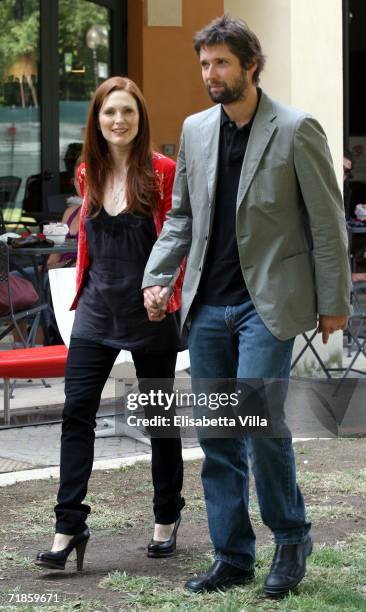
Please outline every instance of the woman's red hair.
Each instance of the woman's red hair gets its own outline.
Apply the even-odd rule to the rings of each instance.
[[[137,104],[139,115],[139,123],[138,132],[133,142],[129,157],[126,181],[126,197],[127,205],[126,212],[133,212],[146,215],[151,214],[151,209],[156,205],[157,199],[158,186],[152,165],[152,150],[149,120],[145,100],[138,86],[130,79],[123,77],[112,77],[102,83],[96,90],[89,107],[83,152],[82,156],[86,166],[86,178],[89,207],[89,215],[93,210],[93,216],[99,213],[102,207],[105,184],[112,167],[112,159],[108,149],[108,145],[99,128],[99,114],[103,103],[107,96],[113,92],[121,90],[126,92],[134,98]]]

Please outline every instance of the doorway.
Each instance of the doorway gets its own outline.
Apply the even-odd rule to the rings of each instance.
[[[366,78],[365,74],[366,58],[366,40],[365,36],[366,14],[366,0],[346,0],[344,4],[345,14],[345,46],[344,50],[345,60],[345,147],[350,149],[353,159],[351,187],[352,191],[353,206],[358,203],[366,203],[366,116],[364,100],[364,93],[366,89]]]

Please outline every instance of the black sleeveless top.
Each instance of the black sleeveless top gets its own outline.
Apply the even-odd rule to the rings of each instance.
[[[87,219],[85,224],[90,264],[85,285],[81,294],[76,311],[72,337],[84,338],[119,349],[150,353],[181,350],[178,317],[175,313],[169,314],[160,322],[150,322],[144,306],[141,287],[144,270],[152,248],[156,240],[156,232],[153,219],[128,213],[122,213],[116,216],[110,216],[103,207],[97,217]]]

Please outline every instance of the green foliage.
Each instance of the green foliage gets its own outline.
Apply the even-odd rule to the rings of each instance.
[[[130,575],[125,572],[113,571],[98,584],[102,589],[120,592],[122,610],[148,610],[159,612],[163,610],[186,612],[247,612],[255,611],[304,612],[340,612],[344,610],[355,612],[366,609],[366,600],[364,590],[366,563],[364,554],[365,537],[358,535],[351,535],[347,542],[338,543],[333,546],[317,545],[308,561],[308,570],[306,578],[296,590],[283,599],[266,599],[263,594],[263,581],[268,571],[273,552],[273,546],[259,546],[255,581],[248,585],[235,587],[228,590],[198,595],[193,595],[179,587],[173,585],[165,578]],[[201,564],[201,568],[194,566],[194,571],[206,571],[213,560],[207,557]]]
[[[58,43],[58,48],[60,60],[60,91],[69,90],[67,85],[72,85],[66,99],[71,99],[71,92],[76,88],[74,99],[88,99],[91,91],[95,88],[94,63],[92,51],[87,47],[86,36],[88,29],[93,25],[108,25],[109,21],[107,9],[86,0],[59,0],[59,15],[58,24],[59,28]],[[36,65],[39,61],[40,17],[39,2],[35,0],[1,0],[0,5],[0,83],[5,81],[5,75],[16,61],[28,56]],[[68,82],[76,76],[65,72],[64,59],[64,53],[72,53],[72,62],[76,67],[85,68],[85,73],[77,76],[71,84]],[[110,53],[106,47],[98,46],[96,60],[108,63]],[[2,105],[5,100],[1,94]]]
[[[32,55],[36,62],[38,58],[39,40],[39,16],[38,3],[31,0],[23,0],[22,5],[22,14],[17,14],[14,7],[15,4],[13,0],[2,0],[0,3],[0,69],[2,74],[4,69],[18,59],[21,55]]]
[[[106,9],[96,5],[91,2],[85,0],[81,2],[73,0],[59,0],[59,34],[60,52],[69,47],[76,49],[82,45],[86,45],[85,35],[90,26],[99,24],[103,25],[108,22],[106,15]]]

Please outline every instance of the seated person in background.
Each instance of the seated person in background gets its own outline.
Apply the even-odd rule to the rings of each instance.
[[[77,167],[77,162],[81,154],[82,147],[82,143],[70,143],[67,148],[63,159],[66,170],[61,172],[60,173],[60,193],[70,194],[71,197],[75,192],[75,180],[74,182],[75,167]],[[23,210],[27,213],[41,212],[42,208],[42,178],[41,174],[35,174],[28,177],[26,181],[23,203]]]
[[[76,186],[75,179],[75,170],[80,163],[80,159],[83,144],[78,142],[73,142],[68,145],[63,159],[65,166],[65,171],[60,172],[60,193],[73,194],[75,193]]]
[[[78,233],[80,214],[80,204],[72,204],[66,209],[62,218],[61,222],[68,225],[69,229],[68,233],[66,235],[66,239],[78,239]],[[75,251],[70,253],[54,253],[49,256],[47,262],[47,270],[68,266],[75,266],[76,260],[76,255]],[[52,241],[52,236],[49,237]]]

